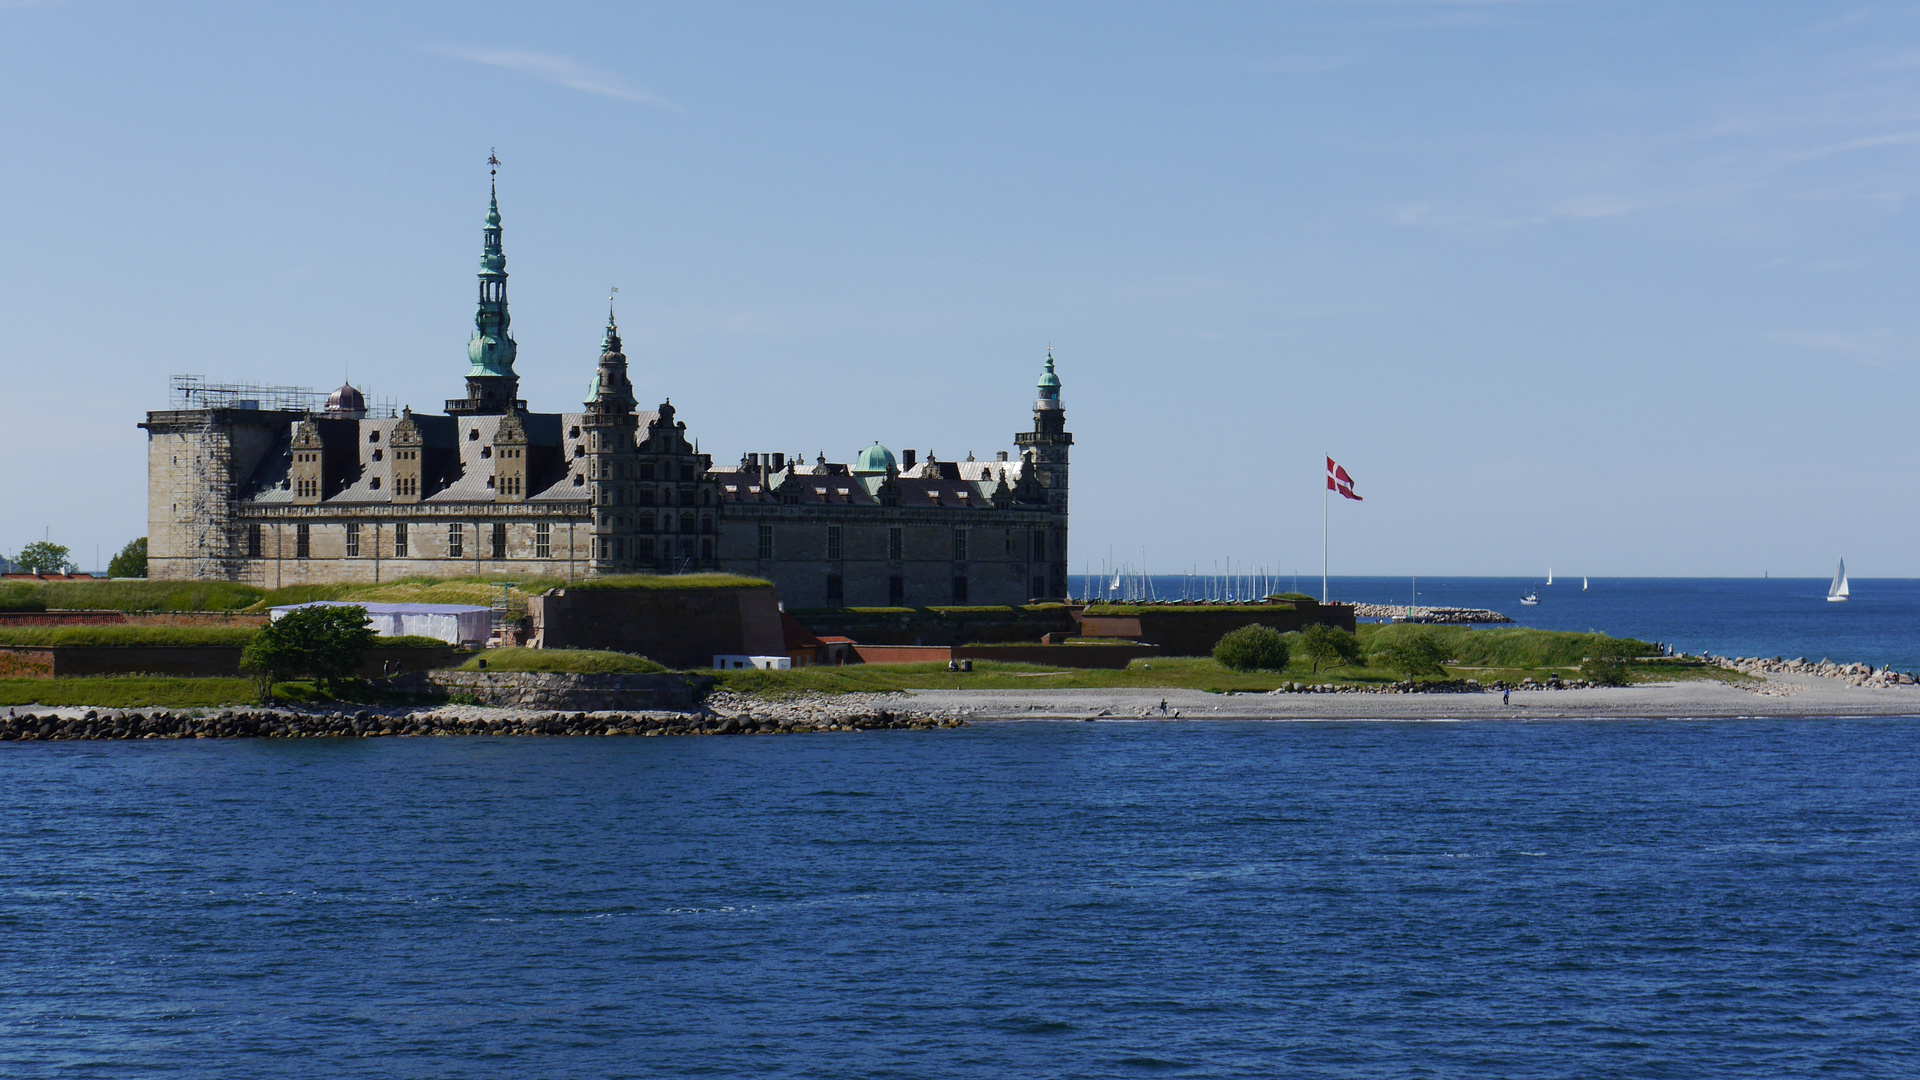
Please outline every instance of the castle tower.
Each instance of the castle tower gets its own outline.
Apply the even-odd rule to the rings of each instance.
[[[589,390],[582,424],[586,451],[586,477],[592,511],[590,566],[593,573],[618,573],[633,567],[638,553],[635,549],[634,472],[637,435],[636,403],[611,306],[598,368]]]
[[[1069,448],[1074,437],[1065,430],[1060,380],[1055,372],[1054,361],[1049,346],[1043,374],[1038,381],[1038,397],[1034,406],[1034,426],[1032,431],[1015,435],[1016,444],[1031,451],[1039,482],[1049,490],[1048,503],[1050,511],[1063,517],[1068,511]]]
[[[446,401],[446,412],[461,415],[496,415],[526,408],[526,403],[518,399],[518,379],[513,366],[518,347],[511,335],[500,215],[497,203],[497,184],[490,184],[490,206],[485,221],[475,330],[469,344],[470,367],[466,377],[467,397]],[[497,176],[497,159],[490,156],[489,162]]]

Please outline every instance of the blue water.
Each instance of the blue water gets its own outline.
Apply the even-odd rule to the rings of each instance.
[[[701,739],[444,739],[0,745],[0,1074],[9,1077],[1692,1077],[1920,1075],[1920,743],[1909,720],[1700,722],[1161,724],[1003,724],[945,732]]]
[[[1417,587],[1419,605],[1485,608],[1505,613],[1521,625],[1554,630],[1596,631],[1671,644],[1683,652],[1736,656],[1778,656],[1866,663],[1903,670],[1920,670],[1920,579],[1852,579],[1852,599],[1844,604],[1825,601],[1829,579],[1591,579],[1584,593],[1576,576],[1558,578],[1550,589],[1541,579],[1333,577],[1330,595],[1339,600],[1407,606]],[[1291,575],[1257,582],[1243,577],[1229,586],[1201,579],[1154,577],[1154,595],[1165,598],[1222,595],[1254,596],[1262,584],[1287,592],[1295,585]],[[1099,594],[1099,582],[1076,576],[1076,595]],[[1320,579],[1299,579],[1300,591],[1319,596]],[[1540,604],[1528,607],[1518,602],[1529,590],[1538,594]]]

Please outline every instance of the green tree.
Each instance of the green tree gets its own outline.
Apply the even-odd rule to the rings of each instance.
[[[41,574],[74,573],[78,567],[69,559],[70,551],[67,546],[42,541],[27,544],[13,561],[20,572]]]
[[[1388,636],[1386,641],[1376,649],[1374,657],[1386,667],[1400,672],[1409,679],[1425,675],[1445,675],[1445,663],[1452,659],[1450,650],[1444,640],[1431,630],[1420,629]]]
[[[110,578],[143,578],[147,577],[148,543],[146,536],[131,541],[116,555],[109,561],[108,572]]]
[[[1285,638],[1279,631],[1263,625],[1251,624],[1231,631],[1221,637],[1213,649],[1213,658],[1224,666],[1238,671],[1269,670],[1277,671],[1286,669],[1290,658],[1289,646]]]
[[[1342,628],[1326,624],[1314,623],[1299,631],[1297,643],[1302,654],[1312,662],[1312,669],[1316,674],[1321,663],[1331,666],[1351,665],[1362,661],[1362,651],[1355,634]]]
[[[351,676],[379,637],[368,624],[367,614],[363,606],[301,606],[265,625],[243,652],[241,668],[254,676],[262,703],[269,701],[273,683],[304,675],[314,678],[324,692],[333,692],[339,681]]]

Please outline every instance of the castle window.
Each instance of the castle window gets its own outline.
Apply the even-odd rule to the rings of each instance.
[[[1037,560],[1044,560],[1046,556],[1047,544],[1044,530],[1035,529],[1032,538],[1032,559]]]
[[[639,467],[639,475],[641,480],[651,480],[655,479],[654,472],[654,466],[649,463],[642,463]]]
[[[306,522],[301,522],[296,525],[296,558],[305,559],[310,557],[311,524]]]
[[[497,560],[506,558],[507,535],[505,523],[493,523],[491,531],[491,557]]]
[[[574,449],[574,457],[579,458],[584,457],[586,452],[584,446],[579,444],[575,444]]]
[[[1008,529],[1005,534],[1005,554],[1011,556],[1014,552],[1014,544],[1012,530]]]
[[[486,480],[486,487],[493,489],[496,485],[496,477],[489,475]]]
[[[758,558],[765,560],[774,558],[775,548],[775,541],[774,526],[770,524],[761,524],[758,528]]]
[[[827,525],[826,542],[827,560],[836,561],[843,559],[843,527],[839,525]]]
[[[377,462],[383,460],[383,450],[379,449],[374,449],[370,456],[372,461]]]
[[[449,558],[462,558],[464,551],[464,526],[456,522],[448,525],[447,553]]]
[[[655,497],[654,491],[650,488],[642,488],[638,493],[638,505],[649,506],[654,505]]]
[[[671,514],[665,513],[660,514],[660,531],[665,532],[671,532],[673,527],[673,518]]]
[[[695,531],[695,524],[694,517],[691,513],[681,514],[679,526],[679,531],[690,534]]]
[[[635,542],[636,558],[649,561],[654,558],[654,542],[651,537],[638,538]]]
[[[360,528],[358,522],[350,522],[345,524],[345,553],[347,557],[352,558],[360,557]]]
[[[714,541],[710,538],[703,538],[701,541],[701,555],[702,559],[709,560],[713,559],[714,549]]]
[[[551,558],[551,526],[549,522],[537,522],[535,528],[535,557],[543,559]]]
[[[838,574],[830,574],[825,577],[826,601],[833,605],[840,605],[844,603],[844,578]]]
[[[399,558],[408,557],[409,550],[408,522],[396,522],[394,530],[394,557]]]
[[[597,558],[604,560],[611,558],[611,541],[603,537],[596,539],[595,544],[597,551]]]
[[[573,475],[573,482],[574,486],[583,486],[585,479],[583,475],[577,473]]]
[[[888,559],[895,561],[903,560],[904,542],[904,531],[902,526],[891,526],[888,532]]]
[[[955,576],[952,580],[952,602],[956,604],[964,604],[968,603],[969,584],[967,576]]]
[[[247,555],[251,558],[261,558],[263,542],[263,527],[259,522],[249,524],[247,532]]]
[[[626,541],[622,538],[616,538],[615,545],[616,557],[623,559],[626,557]]]
[[[375,476],[370,479],[369,484],[370,490],[380,490],[382,485],[382,478]]]
[[[705,535],[711,535],[714,531],[714,525],[712,515],[703,515],[700,524],[700,532]]]
[[[968,540],[967,529],[963,527],[957,527],[952,530],[953,552],[953,560],[957,562],[965,562],[968,558]]]
[[[683,464],[680,471],[681,475],[680,477],[682,481],[691,481],[695,478],[694,473],[694,467],[690,464]]]
[[[369,432],[368,439],[369,443],[378,443],[380,439],[380,433],[377,429]]]
[[[1032,577],[1031,582],[1031,599],[1044,599],[1046,592],[1046,579],[1043,577]]]
[[[492,456],[492,448],[489,446],[483,446],[481,449],[481,457],[484,459],[490,459]]]
[[[679,540],[679,556],[683,559],[690,559],[694,557],[694,541],[690,536]]]
[[[468,437],[470,441],[478,441],[479,437],[479,432],[477,428],[475,429],[470,429]]]
[[[569,428],[569,437],[576,439],[580,437],[581,429],[576,425]]]
[[[888,593],[889,599],[889,606],[902,606],[905,600],[904,577],[897,575],[889,577]]]

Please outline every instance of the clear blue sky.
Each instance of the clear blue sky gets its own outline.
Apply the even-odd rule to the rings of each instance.
[[[1109,552],[1165,572],[1226,557],[1318,573],[1322,450],[1347,464],[1367,502],[1335,506],[1336,573],[1826,576],[1842,554],[1858,577],[1920,575],[1915,187],[1920,184],[1920,12],[1910,5],[1643,2],[1310,2],[1231,5],[200,5],[0,2],[0,350],[0,552],[52,533],[89,563],[145,530],[145,409],[164,407],[171,373],[331,387],[347,374],[376,394],[426,409],[461,391],[490,149],[496,147],[523,395],[541,411],[579,407],[613,283],[642,400],[670,397],[716,461],[774,449],[846,460],[871,439],[957,458],[1011,447],[1052,341],[1075,434],[1073,570]]]

